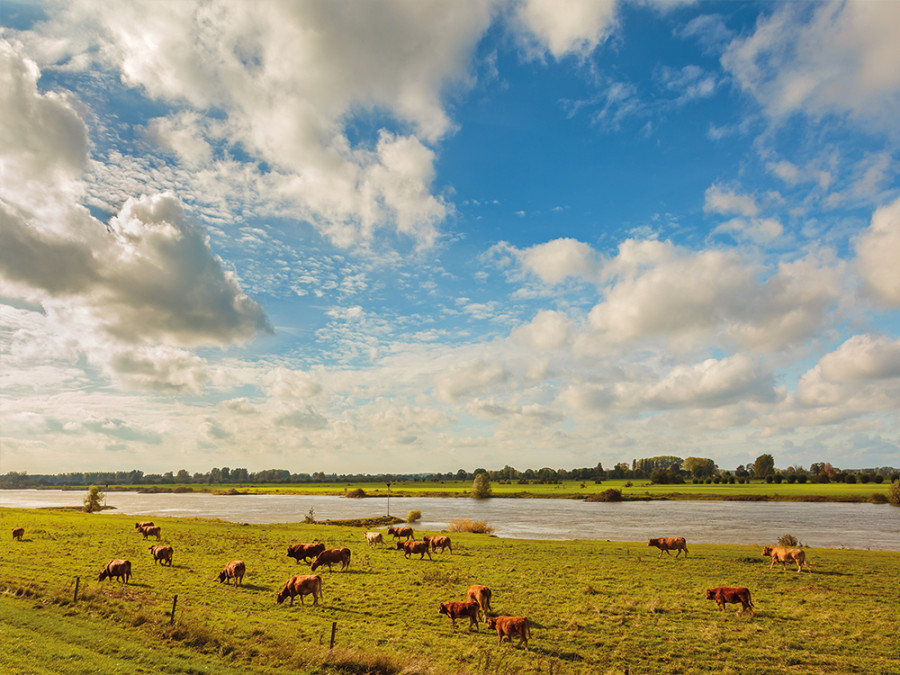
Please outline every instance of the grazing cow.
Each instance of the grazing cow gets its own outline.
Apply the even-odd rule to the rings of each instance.
[[[781,562],[783,571],[785,568],[785,562],[791,562],[796,563],[798,567],[797,572],[801,572],[804,565],[811,574],[811,568],[809,564],[806,560],[805,552],[801,549],[795,548],[764,546],[761,556],[771,556],[770,570],[776,562]]]
[[[517,635],[520,639],[520,646],[524,644],[526,651],[528,648],[528,640],[531,636],[530,626],[527,618],[521,617],[500,616],[489,618],[487,624],[489,629],[496,629],[498,636],[498,645],[502,644],[504,636],[512,645],[512,637]]]
[[[295,596],[299,595],[301,599],[301,604],[305,604],[304,600],[304,596],[312,593],[314,605],[318,604],[319,599],[323,599],[322,590],[322,578],[318,575],[307,575],[305,576],[293,576],[283,586],[276,596],[276,600],[278,604],[282,604],[285,598],[290,597],[292,606]]]
[[[649,539],[648,546],[654,546],[659,548],[659,558],[664,551],[670,556],[669,550],[677,550],[676,558],[683,552],[687,558],[688,550],[686,546],[686,541],[684,537],[666,537],[662,538],[653,538]]]
[[[149,547],[152,556],[156,565],[160,563],[165,564],[172,565],[173,552],[173,547],[166,545],[154,545]]]
[[[388,528],[388,534],[392,535],[396,540],[402,537],[408,540],[414,539],[414,535],[413,528],[408,526],[392,526]]]
[[[20,527],[12,528],[12,536],[14,540],[21,541],[23,536],[25,532],[24,528]]]
[[[140,529],[144,539],[147,539],[148,536],[155,536],[158,542],[160,540],[161,530],[160,526],[146,526]]]
[[[466,600],[470,602],[474,600],[479,606],[483,622],[487,620],[487,612],[491,610],[490,604],[492,593],[488,587],[481,585],[472,585],[467,589]]]
[[[307,544],[300,543],[289,546],[286,555],[295,559],[298,565],[301,559],[307,563],[309,558],[314,559],[326,549],[324,543]]]
[[[311,570],[314,571],[319,567],[326,564],[331,572],[332,568],[332,564],[340,562],[342,571],[350,566],[351,552],[349,548],[342,548],[340,549],[331,549],[323,551],[316,557],[311,566]]]
[[[155,524],[151,521],[142,521],[135,524],[135,528],[139,530],[143,529],[145,527],[151,527]]]
[[[219,582],[221,583],[227,579],[233,579],[233,584],[236,588],[240,582],[241,583],[246,571],[246,567],[244,561],[231,561],[226,566],[219,574],[218,577]]]
[[[424,540],[429,542],[432,551],[436,551],[440,546],[442,554],[446,548],[449,548],[452,555],[452,549],[451,540],[448,536],[438,535],[431,536],[423,536]]]
[[[369,546],[373,548],[375,544],[383,544],[383,535],[379,532],[365,532],[364,535],[366,539]]]
[[[422,560],[427,553],[430,560],[433,560],[429,548],[429,544],[427,540],[421,541],[396,541],[396,547],[399,551],[401,549],[405,551],[405,558],[409,558],[411,554],[419,553]]]
[[[449,602],[439,604],[439,614],[446,615],[451,619],[452,625],[452,629],[456,631],[456,619],[470,618],[469,631],[474,626],[477,632],[478,624],[479,606],[477,602]]]
[[[753,615],[753,606],[750,591],[744,587],[718,587],[706,590],[706,599],[714,599],[720,610],[725,611],[725,603],[741,603],[742,607],[739,611],[749,610]]]
[[[118,580],[127,584],[131,576],[131,562],[124,560],[111,560],[105,567],[97,579],[101,582],[108,578],[112,579],[114,577]]]

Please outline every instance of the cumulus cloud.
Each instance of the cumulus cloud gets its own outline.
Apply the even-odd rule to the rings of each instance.
[[[552,350],[557,349],[567,344],[571,338],[573,327],[573,323],[570,318],[561,312],[549,310],[542,310],[530,322],[513,330],[512,338],[524,341],[530,348],[540,351]]]
[[[759,209],[753,197],[724,188],[715,183],[706,190],[704,207],[704,211],[721,214],[736,214],[749,217],[757,216]]]
[[[566,3],[565,11],[561,11],[559,4],[553,0],[522,0],[515,9],[515,19],[531,53],[538,55],[548,52],[557,60],[569,55],[585,57],[611,34],[616,25],[616,0],[575,0]]]
[[[454,401],[464,396],[482,393],[509,380],[509,374],[504,366],[498,363],[492,363],[481,360],[475,360],[460,364],[438,374],[436,381],[437,389],[441,398],[446,401]]]
[[[568,277],[586,277],[595,269],[596,265],[592,248],[587,244],[568,238],[554,240],[519,251],[522,267],[527,271],[537,276],[543,281],[553,284],[560,283]]]
[[[869,228],[863,232],[856,242],[856,264],[858,271],[872,294],[880,302],[891,307],[900,307],[900,267],[897,262],[900,258],[900,197],[893,202],[876,210],[872,218]]]

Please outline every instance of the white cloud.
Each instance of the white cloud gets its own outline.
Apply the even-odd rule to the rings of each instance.
[[[759,209],[753,197],[723,188],[717,184],[713,184],[706,190],[704,207],[704,211],[722,214],[736,214],[749,217],[757,216]]]
[[[872,218],[870,226],[856,241],[856,265],[859,273],[876,299],[888,306],[896,308],[900,307],[900,246],[900,197],[893,202],[876,210]]]
[[[533,349],[540,351],[552,350],[560,348],[568,343],[572,336],[573,323],[569,317],[559,311],[543,310],[536,315],[532,321],[519,327],[512,332],[512,338],[522,340]]]
[[[740,240],[748,240],[760,244],[766,244],[777,238],[783,233],[784,229],[780,222],[771,218],[761,218],[753,219],[735,218],[719,225],[712,231],[717,232],[728,232]]]
[[[523,0],[516,5],[515,18],[528,49],[534,56],[549,52],[558,60],[570,54],[584,58],[609,36],[616,26],[616,0],[571,0],[563,6],[553,0]]]
[[[564,238],[537,245],[518,252],[523,268],[538,277],[544,282],[553,284],[560,283],[569,277],[589,277],[596,268],[593,251],[589,245],[573,239]]]
[[[504,366],[498,363],[492,363],[481,360],[475,360],[454,366],[438,374],[436,378],[436,386],[441,399],[447,401],[454,401],[462,397],[485,392],[509,380],[509,374]]]

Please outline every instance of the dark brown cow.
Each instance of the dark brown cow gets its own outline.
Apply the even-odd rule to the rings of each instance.
[[[304,600],[304,596],[312,593],[314,605],[318,604],[319,598],[323,599],[322,590],[322,578],[318,575],[307,575],[305,576],[293,576],[283,586],[276,596],[276,600],[278,604],[282,604],[285,598],[290,597],[292,606],[295,596],[299,595],[301,599],[301,604],[305,604]]]
[[[108,578],[112,579],[114,577],[118,580],[127,584],[131,576],[131,562],[124,560],[111,560],[105,567],[97,579],[101,582]]]
[[[496,629],[498,636],[498,645],[502,644],[504,637],[512,644],[512,637],[517,635],[520,639],[520,646],[524,644],[526,651],[528,648],[528,640],[531,636],[530,626],[527,618],[521,617],[500,616],[489,618],[487,624],[489,629]]]
[[[135,528],[139,530],[143,529],[145,527],[151,527],[155,524],[151,521],[142,521],[135,524]]]
[[[423,540],[428,541],[432,551],[436,551],[440,546],[442,554],[446,548],[449,548],[452,555],[452,546],[450,537],[442,535],[434,535],[432,536],[423,536]]]
[[[147,539],[148,536],[155,536],[158,542],[160,540],[161,530],[160,526],[145,526],[140,529],[144,539]]]
[[[470,621],[469,630],[474,626],[477,632],[478,624],[479,606],[477,602],[449,602],[447,603],[440,603],[439,608],[439,614],[446,615],[451,619],[452,625],[452,629],[456,631],[456,619],[462,619],[468,617]]]
[[[490,604],[492,593],[488,587],[481,585],[472,585],[467,589],[466,600],[470,602],[474,600],[479,606],[483,622],[487,620],[487,612],[492,610]]]
[[[425,540],[421,541],[396,541],[396,547],[398,550],[402,549],[405,553],[405,558],[409,558],[411,554],[419,553],[422,560],[427,553],[430,560],[433,560],[430,550],[428,541]]]
[[[305,544],[300,543],[289,546],[286,555],[295,559],[298,565],[301,559],[307,563],[309,558],[314,559],[326,549],[324,543]]]
[[[12,528],[12,536],[14,540],[21,541],[23,536],[25,532],[24,528],[20,527]]]
[[[148,547],[156,565],[160,563],[165,564],[172,565],[173,553],[174,551],[172,546],[164,545],[155,545]]]
[[[392,535],[395,539],[404,538],[409,540],[414,538],[413,528],[408,526],[392,526],[388,528],[388,534]]]
[[[240,582],[241,583],[246,571],[246,567],[244,561],[230,561],[223,570],[219,573],[218,578],[219,582],[221,583],[228,579],[233,579],[233,584],[236,588]]]
[[[791,562],[796,563],[798,567],[797,572],[801,572],[804,565],[811,574],[811,568],[809,564],[806,560],[805,552],[801,549],[795,548],[765,546],[762,552],[762,556],[771,556],[770,570],[776,562],[780,562],[784,571],[786,562]]]
[[[744,587],[717,587],[706,590],[706,599],[714,599],[720,610],[725,611],[725,603],[741,603],[742,607],[739,611],[742,612],[749,609],[753,615],[753,606],[750,591]]]
[[[653,538],[649,539],[648,546],[654,546],[659,548],[659,558],[664,551],[670,556],[669,550],[677,550],[676,558],[683,552],[687,558],[688,551],[684,537],[666,537],[662,538]]]
[[[311,566],[311,570],[314,571],[319,567],[326,564],[331,572],[332,564],[340,562],[342,571],[349,567],[351,558],[351,552],[349,548],[341,548],[339,549],[331,549],[323,551],[316,557]]]

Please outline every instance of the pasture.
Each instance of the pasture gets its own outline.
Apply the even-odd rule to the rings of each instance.
[[[175,547],[172,567],[154,565],[147,542],[134,528],[136,517],[109,515],[100,518],[75,511],[2,509],[0,517],[0,671],[24,673],[145,672],[198,673],[723,673],[900,673],[900,654],[894,645],[900,628],[896,597],[900,552],[806,549],[814,573],[773,570],[756,546],[691,545],[687,559],[661,555],[646,542],[542,541],[507,540],[481,535],[452,533],[453,553],[434,553],[434,561],[406,558],[389,543],[370,550],[359,528],[297,524],[258,526],[201,520],[152,518],[162,529],[162,543]],[[529,616],[533,635],[528,651],[506,644],[498,648],[496,633],[452,631],[449,619],[438,614],[438,603],[464,599],[466,588],[477,582],[493,589],[493,614]],[[277,605],[275,595],[289,576],[309,573],[309,567],[285,556],[288,544],[317,540],[353,551],[349,571],[322,571],[324,601]],[[746,586],[752,591],[755,614],[738,615],[733,604],[723,614],[704,592],[714,586]],[[133,582],[96,581],[101,568],[113,557],[132,561]],[[244,560],[248,569],[240,587],[217,583],[218,572],[232,559]],[[11,540],[13,526],[26,528],[22,543]],[[336,625],[335,649],[328,649],[333,621]],[[174,596],[178,594],[173,624],[169,622]],[[79,577],[79,599],[74,602],[75,578]],[[648,537],[676,534],[648,532]]]

